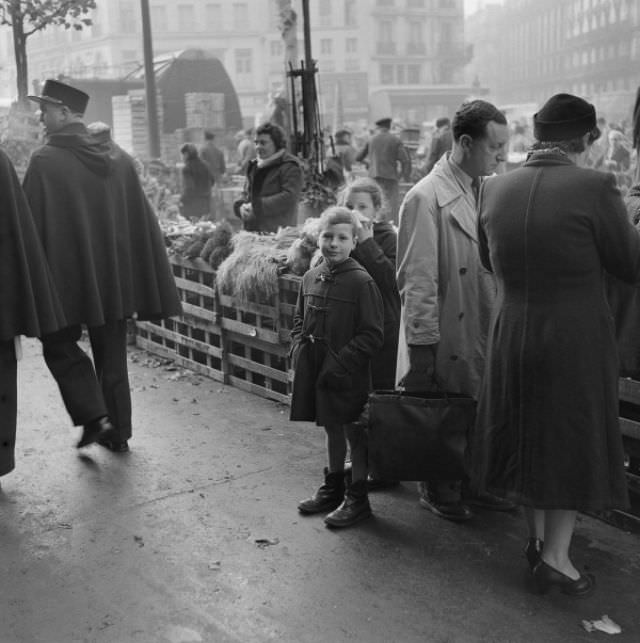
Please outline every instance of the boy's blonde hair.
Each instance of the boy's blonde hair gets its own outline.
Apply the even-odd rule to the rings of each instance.
[[[353,235],[356,236],[359,223],[358,218],[352,210],[342,206],[331,206],[322,212],[319,223],[319,233],[321,234],[329,225],[346,224],[352,225]]]

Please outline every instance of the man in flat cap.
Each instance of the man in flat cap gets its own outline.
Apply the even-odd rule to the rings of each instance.
[[[28,97],[40,104],[41,118],[47,137],[46,144],[32,155],[24,180],[24,187],[61,301],[66,322],[66,328],[42,336],[44,358],[60,389],[63,400],[74,424],[85,427],[77,448],[97,442],[115,452],[127,452],[131,429],[131,401],[128,377],[126,339],[128,318],[155,319],[180,314],[181,308],[158,222],[144,194],[132,159],[109,140],[91,135],[83,123],[83,115],[90,97],[76,88],[54,80],[46,80],[41,95]],[[94,363],[78,345],[83,325],[88,328]]]
[[[399,183],[400,175],[407,183],[410,179],[411,173],[411,160],[406,149],[398,137],[390,132],[391,124],[391,118],[382,118],[375,122],[378,130],[358,153],[355,160],[362,163],[368,157],[369,164],[368,173],[370,177],[377,181],[382,188],[389,205],[390,219],[396,222],[399,208]]]

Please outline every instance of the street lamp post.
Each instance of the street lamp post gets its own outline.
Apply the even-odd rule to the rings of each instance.
[[[148,151],[151,159],[158,159],[161,155],[158,116],[155,72],[153,62],[153,51],[151,25],[149,4],[149,0],[141,0],[144,66],[145,72],[145,87],[147,116],[148,138]]]

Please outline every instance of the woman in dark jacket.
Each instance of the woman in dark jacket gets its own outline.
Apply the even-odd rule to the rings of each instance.
[[[207,166],[198,155],[198,151],[195,145],[188,143],[181,147],[184,162],[184,166],[182,170],[183,186],[181,201],[183,208],[183,216],[193,221],[209,215],[210,209],[211,188],[213,184],[211,175]]]
[[[640,279],[640,235],[632,226],[612,175],[585,168],[590,145],[599,135],[594,107],[578,97],[562,94],[551,97],[534,118],[534,132],[537,142],[522,168],[484,181],[479,202],[479,238],[482,263],[495,273],[498,289],[488,341],[484,378],[478,405],[477,427],[474,436],[472,474],[478,487],[512,496],[525,505],[531,537],[525,550],[538,590],[544,592],[555,586],[568,595],[585,595],[593,589],[593,576],[580,574],[568,556],[577,512],[628,506],[628,497],[618,416],[618,365],[614,324],[605,296],[604,271],[628,283]]]
[[[256,140],[257,158],[249,162],[243,197],[234,203],[234,212],[243,222],[244,230],[258,232],[276,232],[279,227],[294,226],[297,222],[297,211],[304,180],[301,163],[296,157],[286,151],[286,139],[284,131],[276,124],[266,123],[256,129]]]

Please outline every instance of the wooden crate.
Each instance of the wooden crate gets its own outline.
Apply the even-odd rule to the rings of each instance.
[[[221,328],[216,318],[215,305],[215,273],[204,260],[190,260],[172,258],[171,263],[183,308],[183,316],[158,322],[137,322],[137,334],[136,345],[154,354],[174,360],[178,364],[222,382],[227,381],[227,369]]]
[[[279,291],[270,302],[239,301],[235,298],[218,292],[215,286],[215,273],[202,259],[188,260],[174,257],[170,259],[184,311],[181,317],[159,322],[138,322],[136,343],[140,347],[154,354],[174,360],[179,364],[223,382],[276,401],[289,403],[292,379],[288,354],[292,321],[300,278],[293,276],[284,276],[279,279]]]
[[[218,293],[217,304],[218,317],[223,333],[228,366],[229,382],[238,387],[281,402],[289,403],[292,379],[288,354],[290,341],[290,332],[300,278],[292,276],[282,276],[279,280],[279,290],[270,302],[240,301],[229,295]]]

